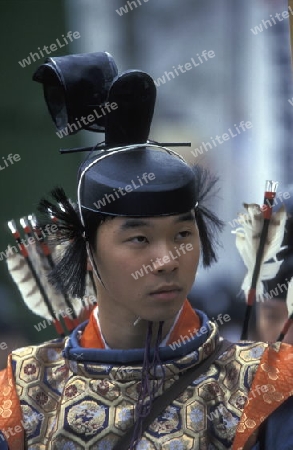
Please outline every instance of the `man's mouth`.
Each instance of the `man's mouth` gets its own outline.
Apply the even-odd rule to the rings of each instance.
[[[150,295],[155,298],[163,300],[170,300],[176,298],[178,295],[182,290],[178,285],[173,284],[171,285],[163,285],[159,287],[155,290],[150,292]]]

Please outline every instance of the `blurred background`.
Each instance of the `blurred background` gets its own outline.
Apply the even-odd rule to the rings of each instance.
[[[190,297],[194,303],[216,318],[218,313],[229,314],[231,319],[225,332],[231,339],[238,339],[244,310],[244,302],[239,293],[245,270],[234,244],[235,237],[231,232],[236,226],[237,213],[242,211],[242,202],[262,203],[266,179],[279,180],[279,192],[285,192],[292,181],[293,159],[290,135],[293,117],[293,97],[289,31],[289,20],[283,12],[287,11],[287,0],[221,0],[185,0],[181,2],[174,0],[112,0],[107,2],[100,0],[0,0],[2,54],[0,78],[1,99],[0,112],[1,121],[0,146],[0,253],[15,243],[7,227],[7,221],[35,212],[39,199],[57,185],[62,185],[72,199],[76,200],[76,171],[84,155],[59,155],[59,149],[94,144],[103,140],[103,135],[82,131],[75,136],[59,138],[46,108],[41,85],[32,82],[32,74],[44,60],[40,51],[45,45],[49,46],[58,40],[62,44],[50,56],[59,56],[71,53],[107,51],[113,55],[120,72],[129,69],[140,69],[146,71],[155,79],[157,86],[157,104],[150,138],[160,141],[190,141],[193,147],[180,150],[190,163],[199,163],[209,167],[220,178],[218,195],[212,199],[211,205],[226,224],[221,240],[218,264],[208,271],[200,269]],[[35,344],[57,336],[52,326],[37,332],[34,326],[41,319],[26,308],[16,286],[8,274],[5,257],[0,260],[0,343],[7,343],[0,352],[0,368],[4,366],[8,355],[13,349],[28,344]],[[69,31],[78,32],[81,36],[67,45],[63,37]],[[220,143],[216,139],[231,129],[230,138]],[[12,164],[6,159],[10,153],[21,158]],[[214,52],[214,57],[205,59],[201,56],[205,50]],[[177,67],[189,63],[193,67],[183,73]],[[251,122],[251,128],[239,128],[241,122]]]

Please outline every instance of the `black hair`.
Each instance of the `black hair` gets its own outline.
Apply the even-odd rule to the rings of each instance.
[[[65,291],[70,295],[74,297],[83,297],[85,293],[88,254],[87,256],[86,242],[87,240],[93,252],[95,248],[97,230],[100,225],[107,220],[113,219],[117,216],[104,215],[97,212],[90,211],[82,208],[84,227],[81,221],[77,207],[70,202],[62,188],[55,188],[51,193],[54,203],[45,199],[40,200],[39,211],[55,218],[55,223],[57,227],[57,231],[54,237],[50,236],[50,242],[56,245],[63,243],[64,247],[63,255],[56,262],[56,264],[49,276],[49,280],[56,289]],[[203,266],[207,267],[217,260],[216,252],[215,248],[219,243],[217,239],[218,232],[222,230],[223,226],[223,222],[209,209],[205,205],[206,201],[215,194],[214,189],[218,179],[212,176],[208,170],[202,167],[196,165],[192,167],[195,176],[195,187],[197,195],[198,203],[195,209],[195,217],[198,227],[202,253]]]
[[[198,204],[195,210],[195,215],[198,228],[201,246],[203,263],[203,267],[209,267],[212,263],[217,261],[216,247],[219,245],[218,234],[224,228],[224,222],[217,217],[210,209],[205,206],[208,201],[212,197],[218,192],[215,190],[218,178],[212,175],[209,170],[195,164],[192,168],[195,175],[196,191],[197,192]]]
[[[82,212],[85,225],[85,234],[92,250],[93,252],[96,247],[96,244],[97,230],[101,224],[107,221],[115,218],[117,216],[112,216],[103,214],[99,214],[99,213],[84,209],[83,208]]]

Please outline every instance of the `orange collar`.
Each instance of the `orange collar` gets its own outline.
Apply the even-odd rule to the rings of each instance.
[[[198,316],[191,306],[187,298],[184,302],[183,307],[175,325],[173,329],[166,345],[169,345],[181,338],[183,336],[190,334],[194,335],[201,325],[200,320]],[[88,323],[81,337],[80,345],[85,348],[93,348],[104,349],[105,347],[103,339],[99,328],[96,320],[92,312]]]

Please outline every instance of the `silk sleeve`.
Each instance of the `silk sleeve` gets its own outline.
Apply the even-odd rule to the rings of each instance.
[[[0,450],[5,450],[9,448],[9,450],[24,450],[24,431],[22,417],[22,412],[15,385],[11,361],[11,356],[9,356],[8,361],[7,368],[1,371],[0,372]]]

